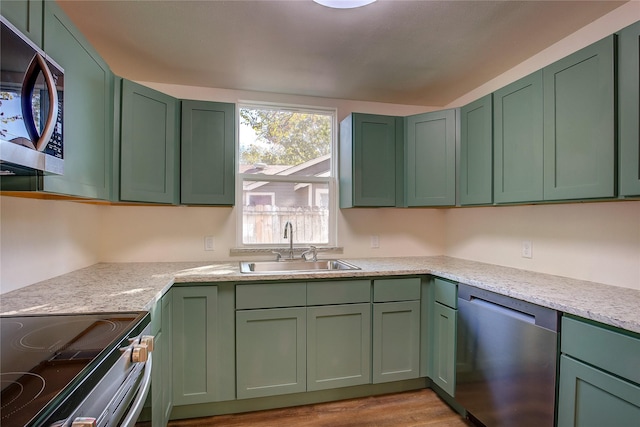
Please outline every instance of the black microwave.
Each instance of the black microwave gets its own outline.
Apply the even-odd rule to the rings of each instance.
[[[63,113],[64,109],[64,70],[52,59],[18,30],[5,18],[0,16],[1,31],[0,40],[0,174],[4,176],[38,171],[49,174],[64,174],[64,165]]]

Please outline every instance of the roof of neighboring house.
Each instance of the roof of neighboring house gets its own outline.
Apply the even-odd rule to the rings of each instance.
[[[284,176],[298,175],[307,176],[327,176],[330,167],[327,163],[327,168],[321,171],[310,174],[304,174],[306,170],[318,165],[323,162],[329,163],[330,159],[330,154],[328,154],[294,166],[286,165],[268,165],[264,164],[246,165],[239,165],[239,174],[256,174]],[[248,190],[254,190],[268,183],[269,182],[259,181],[244,187]]]

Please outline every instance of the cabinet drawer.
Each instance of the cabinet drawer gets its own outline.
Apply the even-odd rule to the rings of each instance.
[[[269,308],[287,307],[306,306],[306,283],[297,283],[276,283],[260,284],[236,285],[236,309],[246,309]]]
[[[636,383],[640,384],[640,338],[635,338],[629,335],[575,319],[564,315],[562,319],[561,351],[578,359]]]
[[[434,291],[435,301],[452,308],[457,308],[457,283],[436,277],[434,279]]]
[[[420,278],[397,278],[395,279],[390,279],[374,280],[374,302],[386,302],[401,301],[416,300],[420,299]]]
[[[352,280],[350,281],[331,281],[309,282],[307,289],[307,305],[319,305],[336,304],[357,303],[370,302],[371,298],[370,280]]]

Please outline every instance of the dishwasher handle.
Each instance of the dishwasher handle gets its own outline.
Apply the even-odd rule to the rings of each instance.
[[[458,289],[458,299],[465,300],[477,304],[482,304],[511,316],[554,332],[558,332],[559,321],[557,311],[549,308],[482,289],[463,284],[459,284]]]

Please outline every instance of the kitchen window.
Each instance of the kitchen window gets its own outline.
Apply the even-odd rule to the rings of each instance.
[[[293,224],[294,245],[335,246],[337,204],[334,151],[336,143],[336,110],[266,104],[239,104],[238,114],[239,120],[237,192],[238,222],[238,242],[243,246],[281,247],[289,244],[289,240],[284,238],[284,227],[288,220]]]

